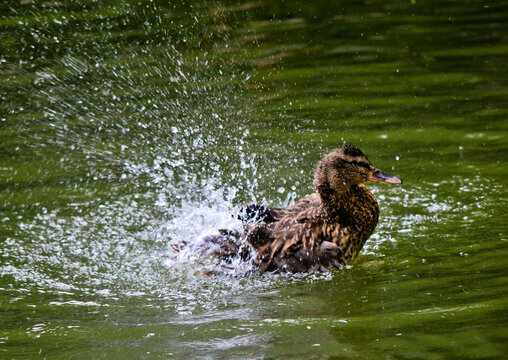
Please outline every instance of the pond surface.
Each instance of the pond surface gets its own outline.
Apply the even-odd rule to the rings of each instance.
[[[337,1],[184,1],[9,1],[0,4],[0,357],[8,359],[175,358],[182,359],[337,358],[503,358],[508,352],[508,266],[508,1]],[[405,180],[402,186],[369,185],[381,204],[380,224],[353,266],[323,274],[246,276],[241,264],[224,276],[204,277],[201,271],[214,268],[214,262],[189,251],[175,254],[169,244],[194,240],[219,228],[240,226],[232,215],[244,204],[254,202],[276,206],[287,205],[312,191],[313,171],[321,155],[347,141],[360,147],[376,166]]]

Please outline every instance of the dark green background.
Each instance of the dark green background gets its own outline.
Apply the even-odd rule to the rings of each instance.
[[[507,278],[508,234],[508,3],[504,1],[181,1],[22,1],[3,1],[0,10],[0,358],[92,359],[99,358],[246,358],[370,358],[503,358],[508,351],[508,282]],[[241,264],[228,276],[207,278],[200,273],[214,264],[190,251],[175,255],[168,245],[171,241],[194,241],[220,227],[239,226],[230,215],[247,201],[283,206],[312,191],[313,170],[321,155],[345,142],[354,143],[366,153],[374,165],[405,180],[400,187],[369,184],[381,204],[380,224],[353,266],[327,274],[244,276]]]

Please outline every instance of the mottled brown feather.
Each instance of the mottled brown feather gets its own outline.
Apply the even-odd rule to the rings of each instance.
[[[365,185],[360,184],[350,188],[343,196],[336,198],[341,206],[340,215],[330,218],[317,193],[308,195],[287,209],[271,209],[273,215],[278,221],[271,223],[248,224],[245,228],[244,236],[249,244],[257,251],[260,271],[278,271],[301,272],[321,270],[326,270],[351,263],[360,251],[378,223],[379,209],[376,199]],[[324,242],[328,242],[336,246],[334,256],[330,255],[331,249],[324,253],[320,253],[320,245]],[[267,236],[263,245],[253,239],[260,228]]]

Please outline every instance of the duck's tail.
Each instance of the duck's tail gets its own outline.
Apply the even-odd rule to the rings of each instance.
[[[219,229],[217,234],[202,236],[198,242],[191,242],[182,241],[178,243],[170,243],[169,245],[174,252],[179,252],[188,247],[205,256],[212,256],[220,260],[221,266],[227,268],[234,260],[250,261],[254,259],[253,249],[256,250],[268,237],[263,231],[265,227],[261,225],[277,221],[275,217],[274,209],[269,208],[262,205],[251,204],[242,208],[238,214],[238,219],[242,221],[244,230]],[[207,272],[207,275],[214,273],[215,271]]]
[[[247,260],[250,259],[250,250],[242,238],[242,233],[236,230],[218,229],[219,235],[207,235],[202,238],[199,244],[199,250],[204,254],[211,255],[227,263],[231,263],[234,258],[239,257],[243,260]]]

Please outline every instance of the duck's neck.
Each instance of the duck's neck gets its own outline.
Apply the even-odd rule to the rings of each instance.
[[[354,191],[351,191],[358,186],[354,185],[350,187],[345,187],[339,191],[336,191],[330,187],[328,183],[321,183],[316,186],[316,190],[320,197],[323,207],[324,207],[329,218],[333,220],[337,219],[341,219],[342,222],[352,217],[353,210],[350,208],[352,203],[350,199]]]

